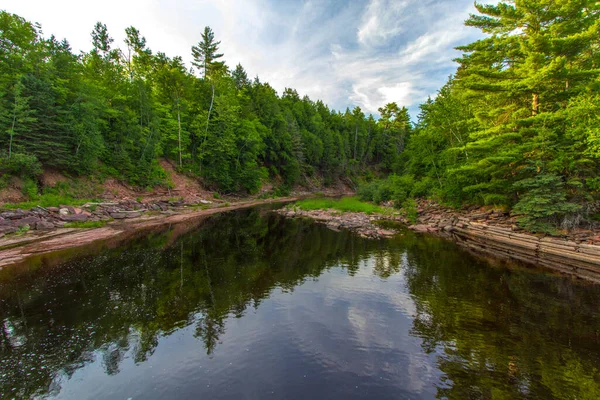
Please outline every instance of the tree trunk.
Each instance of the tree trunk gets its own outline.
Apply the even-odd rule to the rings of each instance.
[[[201,147],[203,147],[206,141],[208,133],[209,123],[214,101],[215,91],[214,82],[212,85],[212,95],[211,102],[208,113],[207,117],[206,128],[204,138],[201,144]],[[199,164],[200,172],[202,167],[202,163]]]
[[[16,113],[17,105],[16,96],[15,98],[15,103],[13,113],[12,127],[11,128],[9,146],[9,154],[8,158],[9,160],[11,159],[12,151],[12,146],[14,134],[14,130],[16,122]]]
[[[356,126],[355,135],[354,152],[354,157],[353,157],[356,161],[357,145],[357,140],[358,130],[358,126]]]
[[[182,166],[182,156],[181,137],[181,128],[180,111],[179,98],[177,101],[177,108],[178,128],[178,137],[179,157],[179,163],[180,169]]]
[[[532,115],[534,116],[538,115],[539,111],[539,94],[535,93],[533,94],[532,107]]]

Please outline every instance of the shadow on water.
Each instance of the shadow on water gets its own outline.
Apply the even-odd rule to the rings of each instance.
[[[27,398],[39,396],[78,397],[89,387],[91,397],[119,397],[133,390],[138,398],[159,398],[175,391],[183,398],[240,398],[264,398],[264,387],[274,387],[274,398],[306,398],[331,393],[330,398],[577,398],[600,398],[600,315],[600,287],[521,268],[493,267],[468,255],[449,242],[407,233],[393,240],[366,240],[347,232],[335,232],[306,220],[287,220],[260,207],[206,218],[200,225],[181,225],[159,232],[152,232],[117,247],[103,246],[60,264],[56,259],[0,272],[0,392],[7,397]],[[175,378],[157,370],[159,365],[163,370],[182,371]],[[151,386],[152,380],[161,381],[164,393]],[[306,370],[315,373],[307,384]]]

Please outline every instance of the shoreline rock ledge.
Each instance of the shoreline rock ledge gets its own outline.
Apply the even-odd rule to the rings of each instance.
[[[424,201],[419,204],[417,223],[408,227],[415,232],[431,234],[444,237],[473,252],[508,260],[514,260],[535,266],[543,267],[600,284],[600,234],[592,229],[578,229],[568,233],[563,238],[529,233],[519,228],[515,218],[499,210],[452,210],[428,201]]]

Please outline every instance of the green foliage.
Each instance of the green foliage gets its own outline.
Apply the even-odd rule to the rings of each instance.
[[[117,48],[105,25],[97,23],[92,32],[93,50],[76,56],[67,42],[44,37],[38,27],[16,15],[0,11],[0,173],[34,178],[46,165],[74,175],[109,174],[136,186],[169,185],[168,177],[157,161],[162,157],[175,160],[178,170],[199,176],[209,188],[224,193],[257,193],[266,179],[281,183],[275,194],[284,196],[298,183],[313,187],[313,180],[330,184],[367,177],[359,192],[361,198],[378,203],[391,200],[400,207],[407,198],[429,197],[456,207],[467,204],[515,207],[529,223],[564,224],[564,219],[581,220],[575,206],[589,207],[600,199],[600,51],[600,4],[589,1],[534,1],[500,2],[494,5],[475,4],[477,11],[465,23],[484,32],[482,39],[460,47],[459,70],[435,96],[421,105],[417,124],[412,124],[407,108],[392,102],[380,108],[378,120],[357,107],[338,112],[287,87],[280,96],[268,83],[250,79],[240,63],[232,71],[227,67],[212,28],[205,26],[198,44],[192,47],[193,65],[202,72],[199,78],[187,69],[181,57],[172,58],[148,48],[144,36],[132,26],[125,30],[124,50]],[[551,176],[557,177],[558,194],[549,195],[535,185]],[[388,179],[372,180],[389,173]],[[9,182],[3,176],[0,185]]]
[[[345,212],[363,212],[369,214],[384,212],[382,208],[372,204],[360,201],[360,200],[354,197],[344,197],[339,199],[328,198],[308,199],[299,201],[293,204],[292,207],[297,207],[303,210],[323,210],[330,209]]]
[[[410,223],[416,223],[418,217],[417,204],[415,200],[411,198],[407,198],[401,205],[401,212],[404,217],[407,218]]]
[[[385,179],[373,181],[359,186],[358,195],[363,201],[371,201],[379,204],[386,201],[393,201],[396,205],[400,206],[406,199],[410,197],[415,185],[414,178],[410,175],[405,175],[399,176],[395,175],[391,175]]]
[[[106,220],[101,220],[103,221],[95,221],[75,222],[71,222],[64,225],[65,228],[76,228],[80,229],[89,228],[99,228],[104,226],[110,221]]]
[[[410,136],[401,161],[403,170],[416,178],[412,196],[429,196],[453,206],[468,204],[514,207],[514,212],[520,214],[523,226],[531,230],[551,230],[557,227],[575,227],[600,197],[597,183],[600,176],[599,139],[599,111],[598,80],[600,76],[597,33],[600,26],[600,5],[593,2],[567,1],[563,2],[541,1],[521,2],[517,1],[486,5],[476,3],[477,13],[472,15],[465,24],[481,29],[485,35],[482,39],[459,48],[463,52],[456,75],[441,89],[436,97],[422,105],[418,123]]]
[[[10,175],[20,176],[33,178],[42,173],[42,168],[40,163],[35,155],[17,153],[13,153],[9,159],[7,155],[0,156],[0,173]]]
[[[519,220],[520,224],[527,229],[533,231],[547,231],[549,226],[557,226],[564,218],[581,210],[581,205],[573,203],[567,201],[567,193],[561,178],[555,175],[547,174],[541,174],[533,178],[524,179],[514,184],[515,188],[524,192],[519,201],[513,208],[513,213],[523,215]]]
[[[38,188],[37,183],[33,180],[29,178],[26,178],[23,182],[22,187],[22,191],[25,196],[30,200],[36,200],[38,197]]]

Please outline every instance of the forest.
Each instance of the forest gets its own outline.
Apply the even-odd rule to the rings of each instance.
[[[465,24],[482,32],[482,39],[458,48],[457,71],[435,96],[420,106],[420,114],[412,119],[406,107],[393,103],[381,106],[378,116],[367,115],[358,107],[341,112],[288,88],[280,94],[267,83],[248,76],[242,65],[228,67],[214,32],[207,26],[191,50],[193,67],[187,68],[181,57],[170,58],[147,47],[145,38],[134,26],[126,29],[123,49],[117,48],[105,24],[97,23],[91,34],[93,47],[89,53],[74,54],[67,41],[44,36],[40,26],[11,13],[0,12],[0,189],[13,175],[25,180],[28,193],[38,193],[37,178],[44,168],[54,168],[72,176],[113,177],[141,188],[165,184],[166,176],[158,162],[161,157],[171,160],[181,172],[199,178],[207,187],[222,193],[256,193],[267,182],[272,182],[277,196],[289,192],[294,185],[314,187],[342,182],[357,190],[362,199],[378,202],[392,201],[399,207],[409,207],[416,198],[428,198],[451,206],[482,205],[502,208],[521,216],[521,225],[530,230],[568,229],[598,217],[600,174],[600,3],[589,0],[513,0],[490,5],[476,3],[477,12],[466,19]]]

